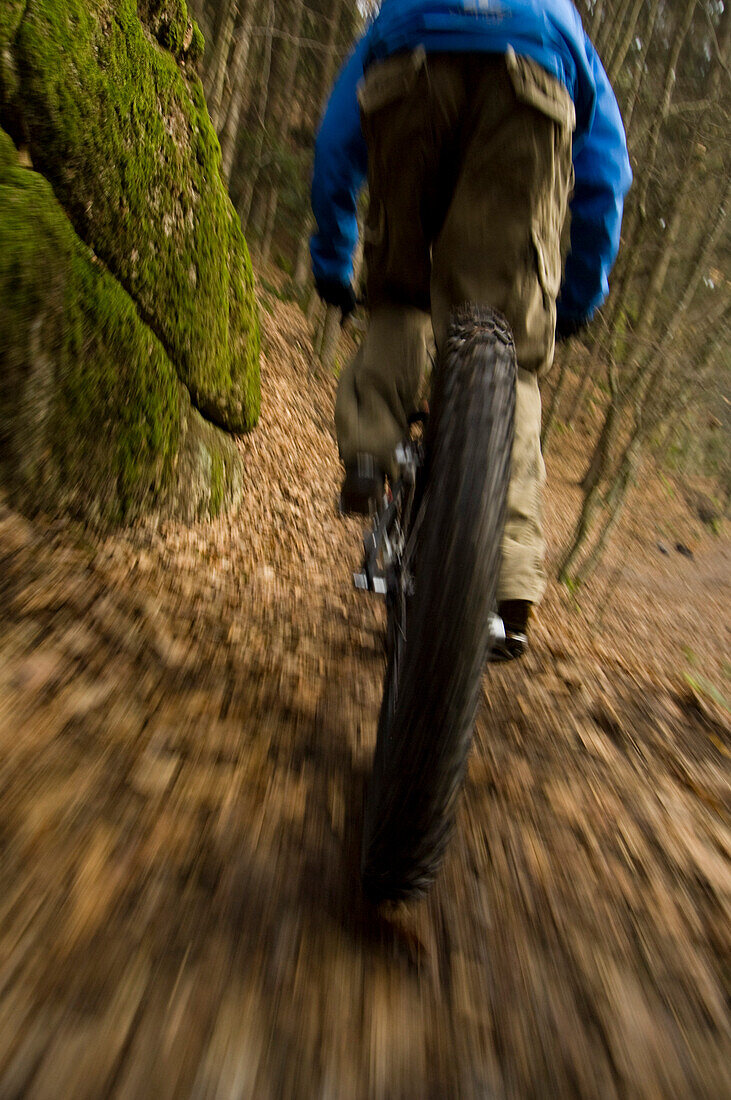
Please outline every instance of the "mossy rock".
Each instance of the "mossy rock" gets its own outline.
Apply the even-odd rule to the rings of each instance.
[[[17,164],[17,152],[11,138],[4,131],[0,130],[0,169],[7,167],[13,166]]]
[[[240,497],[242,466],[235,442],[224,431],[204,422],[194,409],[161,342],[141,318],[132,299],[94,254],[79,239],[46,180],[31,170],[16,167],[13,142],[0,130],[0,478],[13,499],[25,507],[64,511],[105,527],[151,512],[191,519],[216,513]]]
[[[2,0],[0,7],[0,50],[6,49],[14,37],[22,18],[26,0]]]
[[[26,0],[0,0],[0,110],[3,103],[8,101],[16,88],[17,81],[10,47],[19,26],[22,18]]]
[[[0,88],[0,120],[16,139],[27,143],[34,165],[49,181],[76,230],[134,300],[143,320],[157,335],[193,403],[205,418],[231,431],[244,431],[255,425],[259,411],[259,333],[250,260],[240,225],[220,176],[220,149],[191,60],[203,45],[183,0],[140,0],[140,17],[135,0],[27,0],[20,22],[7,19],[12,33],[9,50],[16,79]]]
[[[181,433],[176,468],[176,476],[167,495],[164,512],[186,522],[209,518],[236,509],[241,502],[243,459],[233,438],[207,421],[191,406],[187,391],[183,390],[181,396],[183,412]]]

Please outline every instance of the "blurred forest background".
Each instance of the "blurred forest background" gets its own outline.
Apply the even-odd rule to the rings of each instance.
[[[622,246],[608,302],[582,340],[560,349],[545,395],[544,446],[549,449],[554,432],[571,430],[590,403],[598,412],[594,452],[583,474],[583,509],[559,570],[565,579],[584,580],[597,563],[619,519],[643,458],[649,453],[682,478],[702,519],[717,530],[731,509],[731,404],[728,397],[730,296],[728,210],[731,181],[730,118],[730,19],[722,0],[578,0],[579,11],[616,90],[626,125],[635,179],[625,214]],[[314,138],[323,107],[342,61],[377,6],[341,0],[195,0],[192,6],[207,39],[201,75],[221,144],[224,174],[258,267],[276,263],[291,280],[291,291],[310,303],[310,317],[318,316],[309,281],[308,240],[312,227],[308,196]],[[693,478],[705,479],[703,491],[689,488]]]

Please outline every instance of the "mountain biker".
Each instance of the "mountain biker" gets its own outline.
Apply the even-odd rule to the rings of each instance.
[[[622,119],[609,80],[570,0],[384,0],[380,12],[358,43],[335,83],[317,138],[311,200],[318,226],[310,245],[317,292],[346,316],[356,305],[352,283],[358,195],[367,174],[370,202],[363,232],[370,325],[361,349],[339,379],[335,416],[340,455],[346,470],[341,495],[342,510],[368,514],[393,468],[393,455],[417,402],[431,326],[438,350],[446,339],[450,310],[468,300],[504,313],[514,334],[518,366],[515,428],[498,600],[508,636],[501,657],[522,656],[531,607],[540,601],[545,587],[541,497],[545,470],[540,448],[541,404],[537,378],[551,366],[556,341],[582,329],[608,294],[608,277],[618,249],[624,198],[632,180]],[[571,216],[570,248],[562,281],[561,235],[568,208]]]

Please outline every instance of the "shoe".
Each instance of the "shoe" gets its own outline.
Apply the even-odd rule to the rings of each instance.
[[[489,661],[494,663],[514,660],[522,657],[526,650],[527,646],[527,635],[523,634],[516,634],[506,631],[504,639],[497,640],[493,645],[490,651],[489,657]]]
[[[339,505],[341,513],[371,516],[377,509],[384,491],[384,473],[370,454],[358,453],[354,463],[345,463],[345,475],[340,494]]]
[[[498,613],[503,622],[505,630],[505,638],[497,639],[493,644],[489,656],[490,662],[501,662],[519,659],[526,651],[528,642],[527,635],[527,627],[532,605],[529,601],[514,600],[500,602],[498,609]]]

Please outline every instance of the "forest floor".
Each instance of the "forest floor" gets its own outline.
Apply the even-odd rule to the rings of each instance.
[[[728,538],[707,534],[669,483],[649,474],[592,585],[576,594],[551,584],[524,661],[488,672],[456,835],[438,883],[425,901],[391,913],[374,912],[362,901],[357,880],[360,814],[381,688],[383,608],[350,584],[359,556],[360,524],[334,514],[339,472],[331,425],[334,382],[312,373],[308,326],[297,308],[265,295],[264,409],[260,428],[244,441],[248,478],[241,515],[192,527],[144,525],[100,540],[72,523],[29,521],[0,504],[0,1098],[278,1098],[312,1100],[574,1097],[710,1098],[731,1096],[731,1031],[727,1004],[731,919],[728,713],[718,692],[727,692],[730,554]],[[577,478],[588,443],[562,432],[549,456],[548,522],[554,557],[576,520]],[[674,551],[676,541],[692,547],[693,561]]]

